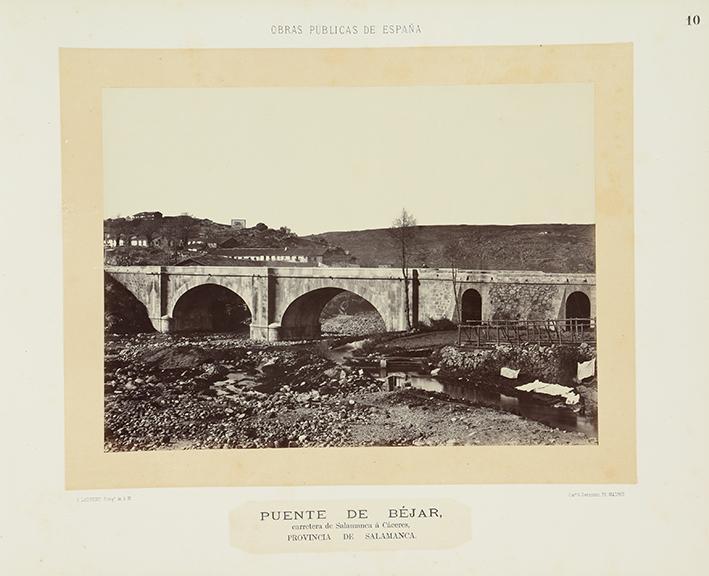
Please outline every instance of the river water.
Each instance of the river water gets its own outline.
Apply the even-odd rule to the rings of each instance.
[[[545,424],[552,427],[564,430],[581,432],[590,437],[597,438],[597,425],[596,420],[574,413],[572,409],[565,406],[556,407],[552,405],[531,400],[526,401],[520,398],[489,390],[484,390],[469,383],[464,384],[444,382],[430,376],[411,374],[408,376],[412,387],[429,391],[443,393],[452,398],[459,399],[475,405],[495,408],[513,413]]]
[[[389,378],[389,382],[395,382],[397,386],[409,386],[413,388],[444,394],[452,398],[474,405],[498,409],[540,422],[548,426],[568,431],[580,432],[591,438],[598,438],[597,420],[575,413],[572,408],[565,406],[558,406],[528,398],[511,396],[493,390],[483,389],[469,382],[449,382],[430,375],[410,370],[388,371],[384,362],[379,368],[370,369],[378,374],[383,379]],[[337,363],[347,362],[352,356],[352,352],[361,346],[362,341],[346,344],[332,350],[327,350],[327,356]]]

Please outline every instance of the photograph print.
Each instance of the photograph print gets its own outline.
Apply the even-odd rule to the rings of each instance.
[[[103,90],[104,312],[104,448],[105,452],[266,448],[596,444],[598,438],[593,85],[559,83],[380,87],[108,88]]]

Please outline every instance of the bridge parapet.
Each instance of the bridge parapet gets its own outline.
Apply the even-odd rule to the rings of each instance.
[[[404,280],[400,270],[392,268],[265,267],[253,266],[106,266],[105,271],[131,291],[145,306],[153,326],[159,331],[170,331],[176,304],[185,293],[202,285],[215,284],[233,291],[246,302],[252,315],[251,332],[252,338],[271,340],[294,337],[314,337],[320,334],[319,314],[326,302],[340,292],[347,291],[358,295],[371,303],[381,315],[388,330],[397,331],[407,329]],[[457,270],[458,296],[453,294],[451,269],[419,269],[412,270],[409,285],[409,300],[412,324],[438,318],[456,319],[456,309],[469,291],[476,293],[480,308],[478,315],[482,320],[513,319],[564,318],[566,313],[564,307],[570,295],[582,292],[589,301],[590,315],[595,316],[595,275],[576,273],[557,274],[531,271],[485,270]]]
[[[538,271],[492,270],[478,270],[458,269],[456,273],[458,282],[489,283],[509,283],[544,284],[582,284],[595,285],[595,273],[554,273]],[[418,276],[420,281],[451,281],[451,268],[438,268],[436,269],[418,269]]]

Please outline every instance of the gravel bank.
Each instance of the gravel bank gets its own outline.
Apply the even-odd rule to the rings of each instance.
[[[384,392],[378,379],[363,370],[339,365],[321,355],[316,346],[256,343],[237,335],[184,336],[157,334],[107,337],[105,371],[105,450],[110,451],[209,448],[261,448],[272,447],[434,445],[453,444],[526,444],[589,443],[583,434],[566,432],[502,411],[472,406],[437,394],[411,389]]]

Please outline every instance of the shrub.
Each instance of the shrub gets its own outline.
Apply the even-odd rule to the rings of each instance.
[[[457,329],[457,326],[454,322],[447,318],[439,318],[437,319],[429,318],[428,322],[422,323],[420,327],[420,331],[448,331]]]

